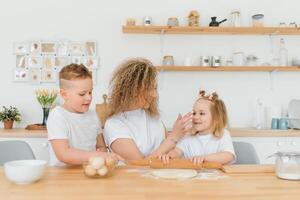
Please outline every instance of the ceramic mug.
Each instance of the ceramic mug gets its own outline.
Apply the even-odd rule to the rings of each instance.
[[[278,126],[280,130],[287,130],[288,128],[288,119],[284,118],[280,118],[279,121],[279,126]]]
[[[271,125],[271,129],[278,129],[279,127],[279,119],[277,118],[272,118]]]

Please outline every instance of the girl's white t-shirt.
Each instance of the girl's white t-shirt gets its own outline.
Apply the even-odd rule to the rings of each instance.
[[[186,158],[190,158],[196,156],[206,155],[224,151],[232,153],[235,157],[236,157],[232,141],[230,134],[227,130],[224,130],[224,135],[220,138],[215,137],[213,134],[201,135],[190,135],[186,136],[181,140],[180,140],[176,146],[178,148],[183,152],[183,156]]]
[[[67,139],[70,147],[82,150],[91,151],[96,151],[97,136],[102,133],[101,125],[99,119],[97,115],[94,111],[90,110],[85,113],[75,113],[71,112],[60,106],[56,106],[50,113],[47,122],[48,141],[59,139]],[[67,165],[62,162],[58,160],[50,144],[49,146],[50,154],[50,159],[49,166],[62,166]]]
[[[110,148],[112,143],[116,140],[121,138],[132,139],[135,143],[139,150],[145,157],[151,154],[154,150],[158,148],[165,137],[165,131],[162,123],[159,117],[152,117],[148,115],[144,109],[135,109],[137,110],[128,111],[120,113],[111,117],[106,121],[104,129],[104,135],[106,142]]]

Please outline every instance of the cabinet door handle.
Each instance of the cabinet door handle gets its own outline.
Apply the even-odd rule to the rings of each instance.
[[[277,146],[283,146],[284,144],[284,142],[282,141],[278,141],[277,144]]]
[[[42,145],[44,147],[48,147],[48,142],[43,142]]]

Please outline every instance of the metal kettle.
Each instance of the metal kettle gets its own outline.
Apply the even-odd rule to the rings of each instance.
[[[222,23],[228,20],[226,19],[224,19],[218,22],[217,20],[216,22],[217,17],[211,17],[211,21],[212,20],[209,24],[209,26],[217,27]]]

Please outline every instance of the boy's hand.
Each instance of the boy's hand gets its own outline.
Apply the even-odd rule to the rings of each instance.
[[[168,164],[170,159],[172,158],[167,154],[163,154],[165,155],[159,155],[157,158],[161,160],[164,164]]]
[[[205,156],[195,156],[190,159],[193,163],[195,165],[200,165],[204,162],[205,158]]]

